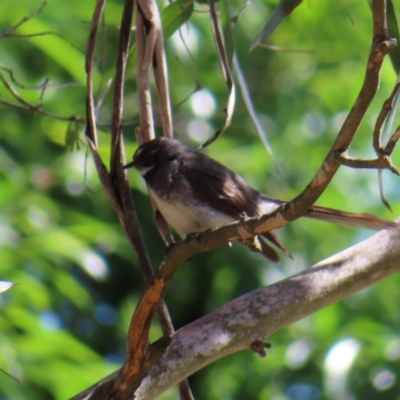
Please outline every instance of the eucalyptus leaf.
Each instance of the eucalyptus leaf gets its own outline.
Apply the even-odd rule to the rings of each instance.
[[[185,23],[189,20],[193,12],[194,4],[194,0],[176,0],[163,9],[161,13],[161,17],[162,21],[164,38],[167,39]]]

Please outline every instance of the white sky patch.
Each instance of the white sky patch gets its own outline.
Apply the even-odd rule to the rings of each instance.
[[[17,246],[19,244],[20,238],[20,237],[16,230],[6,223],[1,221],[0,222],[0,244],[5,245],[13,246]]]
[[[41,324],[45,330],[50,331],[56,331],[62,328],[62,322],[60,316],[56,313],[52,311],[45,311],[47,312],[43,312],[40,316],[40,320]]]
[[[192,23],[188,22],[172,35],[169,40],[180,57],[189,57],[187,47],[192,54],[196,54],[198,50],[199,46],[199,33],[196,27]]]
[[[300,339],[295,341],[296,342],[291,343],[287,350],[285,355],[285,359],[287,364],[290,368],[295,369],[300,368],[306,364],[311,354],[312,349],[310,343],[304,339]]]
[[[324,133],[326,126],[326,120],[324,116],[320,113],[313,112],[309,112],[304,116],[301,127],[303,133],[310,137],[316,137]]]
[[[102,258],[98,255],[94,253],[86,253],[83,258],[82,262],[85,269],[88,273],[90,275],[94,278],[101,280],[105,279],[108,273],[108,268],[106,264]]]
[[[396,376],[390,369],[384,368],[375,373],[372,379],[373,386],[379,391],[383,391],[387,390],[391,388],[395,382],[396,378]]]
[[[216,108],[216,103],[215,98],[212,92],[206,89],[202,90],[194,93],[190,98],[190,104],[193,112],[197,117],[207,119],[213,116],[215,112]]]
[[[38,229],[44,229],[49,227],[51,223],[51,220],[47,212],[43,209],[34,205],[31,205],[28,209],[28,213],[29,219],[34,226]]]
[[[327,355],[324,362],[325,378],[325,386],[327,394],[333,399],[343,399],[347,397],[346,380],[351,367],[359,351],[361,346],[359,342],[352,338],[343,339],[332,346]]]
[[[392,361],[400,359],[400,339],[396,339],[389,343],[385,350],[385,355],[387,359]]]
[[[203,142],[206,140],[212,135],[213,131],[211,125],[207,122],[203,120],[197,119],[190,121],[188,125],[187,126],[187,131],[191,138],[197,142]]]

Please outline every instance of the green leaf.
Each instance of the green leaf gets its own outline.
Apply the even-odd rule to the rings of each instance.
[[[162,11],[161,16],[163,28],[164,38],[167,39],[187,21],[188,21],[192,14],[194,4],[194,0],[177,0],[169,5]]]
[[[77,121],[74,120],[69,123],[65,136],[65,144],[67,148],[72,153],[75,147],[79,150],[79,127]]]
[[[28,25],[23,25],[18,29],[18,33],[28,35],[33,33],[31,32],[43,32],[47,34],[31,38],[30,42],[42,51],[44,55],[52,59],[61,66],[64,70],[68,72],[74,80],[81,83],[85,82],[86,74],[82,64],[83,52],[76,49],[66,40],[53,31],[51,26],[42,21],[32,19]]]
[[[256,47],[261,44],[266,42],[276,29],[285,17],[289,15],[303,0],[280,0],[277,6],[274,10],[271,16],[260,33],[251,45],[250,50],[251,51]]]

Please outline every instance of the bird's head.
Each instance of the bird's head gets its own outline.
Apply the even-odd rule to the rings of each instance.
[[[158,137],[141,145],[134,154],[132,162],[124,166],[124,170],[132,167],[136,168],[143,177],[150,173],[155,171],[155,169],[165,166],[167,163],[178,160],[187,152],[187,148],[178,141],[167,137]]]

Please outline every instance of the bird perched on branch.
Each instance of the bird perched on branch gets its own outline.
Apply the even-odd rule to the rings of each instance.
[[[255,190],[248,185],[245,180],[231,170],[204,154],[190,150],[178,141],[165,137],[159,137],[141,145],[134,154],[132,163],[127,164],[124,168],[135,167],[143,177],[154,200],[165,219],[179,234],[183,238],[190,233],[201,232],[228,224],[240,219],[244,214],[248,217],[257,217],[271,212],[285,202],[271,198]],[[351,213],[323,207],[311,206],[304,216],[310,218],[343,225],[377,230],[397,225],[393,222],[369,214],[363,214]],[[275,250],[257,236],[253,242],[243,242],[253,251],[257,251],[273,261],[278,261],[279,257]],[[285,252],[289,254],[274,232],[270,231],[262,236],[269,240]]]

